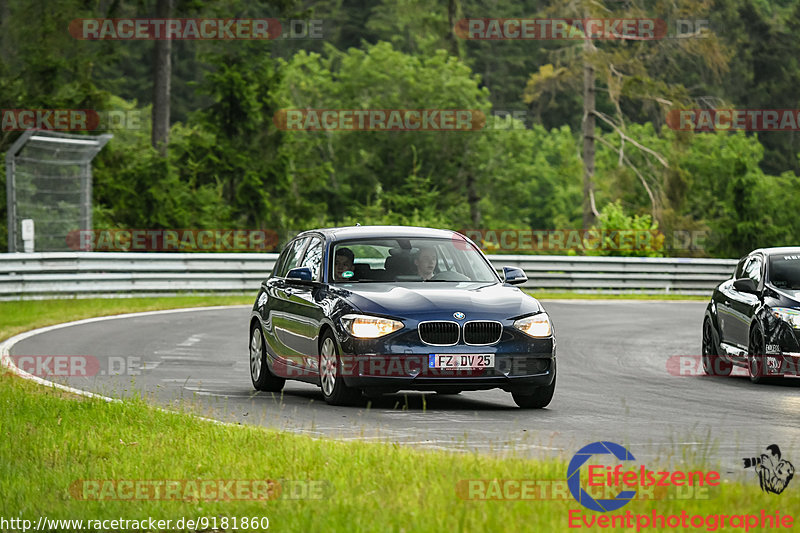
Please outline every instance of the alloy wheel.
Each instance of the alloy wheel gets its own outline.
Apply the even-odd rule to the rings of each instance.
[[[252,330],[250,342],[250,367],[251,377],[254,382],[260,380],[262,369],[262,349],[263,351],[262,338],[259,329],[254,327]]]
[[[323,392],[327,397],[332,395],[336,384],[337,364],[337,359],[335,347],[332,339],[328,336],[323,342],[320,355],[320,376]]]

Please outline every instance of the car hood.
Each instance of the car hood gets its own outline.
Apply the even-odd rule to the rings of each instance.
[[[773,287],[772,288],[779,298],[777,302],[776,302],[771,305],[778,305],[788,307],[800,308],[800,290],[796,290]]]
[[[526,294],[516,287],[501,284],[471,283],[450,283],[368,284],[364,283],[355,287],[348,287],[347,298],[353,306],[365,313],[394,316],[400,318],[415,318],[420,320],[438,318],[453,318],[453,312],[464,312],[465,320],[482,319],[490,319],[501,320],[542,311],[542,307],[536,299]]]

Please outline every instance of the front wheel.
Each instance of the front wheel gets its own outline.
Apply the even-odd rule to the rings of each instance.
[[[361,397],[361,390],[346,386],[342,375],[342,365],[334,339],[331,333],[327,332],[322,339],[319,362],[320,383],[324,399],[328,404],[335,405],[353,405],[359,401]]]
[[[551,402],[556,386],[556,376],[554,375],[552,383],[547,386],[535,388],[532,394],[528,394],[512,393],[513,400],[520,408],[527,409],[538,409],[546,407]]]
[[[771,380],[766,377],[765,356],[765,344],[762,335],[756,326],[750,332],[748,348],[748,368],[751,382],[758,384],[766,383]]]

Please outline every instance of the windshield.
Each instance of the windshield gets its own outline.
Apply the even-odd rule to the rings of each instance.
[[[497,276],[484,259],[480,251],[468,242],[458,239],[412,238],[385,238],[379,239],[345,241],[335,243],[331,263],[330,279],[335,283],[394,282],[498,282]]]
[[[790,289],[800,289],[800,255],[777,255],[770,257],[769,264],[769,282],[777,288]]]

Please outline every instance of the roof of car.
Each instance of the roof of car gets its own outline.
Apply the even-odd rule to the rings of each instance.
[[[762,253],[768,256],[774,255],[787,254],[800,254],[800,247],[773,247],[771,248],[761,248],[754,251],[750,254],[758,252]]]
[[[322,233],[332,240],[344,240],[358,238],[418,238],[422,237],[439,238],[452,238],[457,232],[447,230],[408,226],[350,226],[344,227],[325,228],[310,230],[301,234],[312,232]]]

